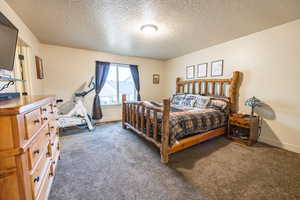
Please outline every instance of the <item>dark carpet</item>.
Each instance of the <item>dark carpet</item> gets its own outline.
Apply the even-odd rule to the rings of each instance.
[[[218,200],[240,199],[250,200],[271,199],[269,200],[300,199],[300,155],[262,144],[257,144],[252,147],[243,146],[230,141],[223,137],[219,137],[174,154],[168,165],[160,164],[160,155],[156,148],[132,132],[121,129],[121,123],[114,123],[100,126],[92,133],[82,131],[75,135],[76,130],[67,131],[70,135],[62,137],[62,150],[61,159],[58,165],[56,176],[50,195],[49,200],[183,200],[200,200],[205,199]]]

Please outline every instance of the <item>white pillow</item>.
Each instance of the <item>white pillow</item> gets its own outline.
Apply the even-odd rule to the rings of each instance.
[[[199,95],[194,105],[194,107],[200,108],[202,109],[207,108],[210,101],[210,97],[208,96],[201,96]]]

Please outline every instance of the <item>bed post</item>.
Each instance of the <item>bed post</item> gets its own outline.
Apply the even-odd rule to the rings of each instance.
[[[240,73],[239,71],[234,71],[231,80],[229,93],[230,93],[231,110],[231,112],[235,113],[237,108],[237,97],[238,81]]]
[[[126,103],[126,94],[123,94],[122,97],[122,128],[126,129],[124,128],[126,128],[125,124],[126,116],[126,106],[125,108],[126,104],[125,101]]]
[[[178,76],[176,79],[176,93],[180,93],[180,87],[179,83],[181,80],[180,76],[179,78]]]
[[[168,158],[169,140],[169,123],[170,105],[170,99],[164,99],[163,102],[163,114],[162,127],[162,131],[161,148],[161,162],[166,163],[168,163],[169,158]]]

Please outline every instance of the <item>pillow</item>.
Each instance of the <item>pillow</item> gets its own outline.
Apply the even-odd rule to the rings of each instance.
[[[186,95],[184,94],[177,93],[179,94],[174,94],[172,98],[171,103],[177,105],[182,105],[182,104],[184,100]]]
[[[196,101],[194,106],[198,108],[205,109],[203,108],[207,108],[208,104],[209,104],[210,98],[209,96],[201,96],[199,95]]]
[[[228,108],[229,103],[228,99],[220,98],[211,98],[209,102],[209,103],[208,107],[211,108],[219,110],[224,111]]]
[[[187,94],[184,99],[182,105],[192,107],[194,106],[197,99],[198,99],[199,95]]]

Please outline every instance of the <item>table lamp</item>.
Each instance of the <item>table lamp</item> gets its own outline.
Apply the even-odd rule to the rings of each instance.
[[[261,106],[261,101],[254,96],[250,98],[245,101],[245,106],[247,106],[251,107],[251,117],[255,116],[254,115],[254,108],[258,106],[258,107]]]

